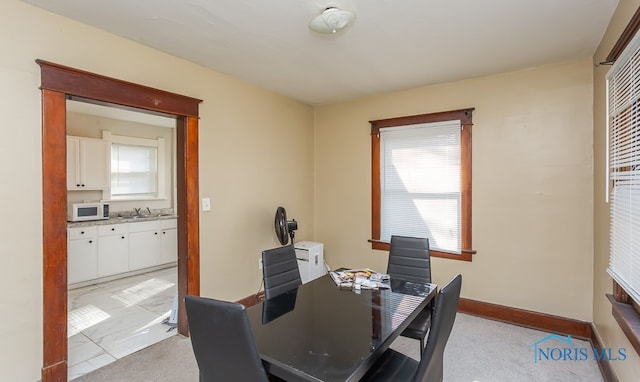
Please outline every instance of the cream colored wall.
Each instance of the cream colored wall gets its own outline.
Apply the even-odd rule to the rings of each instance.
[[[370,250],[370,152],[369,120],[474,107],[473,120],[473,246],[478,252],[470,262],[434,258],[432,264],[434,281],[441,285],[459,272],[464,275],[462,297],[588,321],[592,318],[592,177],[592,65],[589,57],[581,60],[516,72],[399,92],[316,108],[316,239],[325,243],[327,261],[333,266],[386,268],[387,252]]]
[[[0,379],[10,381],[35,381],[39,379],[42,360],[42,246],[41,165],[41,114],[38,58],[205,100],[200,106],[199,152],[200,196],[211,197],[213,211],[200,213],[201,294],[234,301],[255,292],[262,278],[257,263],[260,250],[278,245],[273,230],[273,216],[278,205],[285,206],[290,216],[300,221],[299,239],[311,239],[313,232],[313,112],[310,107],[177,58],[52,14],[15,0],[0,0],[0,106],[3,117],[2,127],[5,139],[0,141],[0,156],[4,181],[0,193],[4,215],[1,232],[3,265],[0,274],[0,288],[4,291],[0,306],[0,315],[3,319],[0,331]]]
[[[622,362],[609,362],[620,381],[635,381],[640,373],[640,358],[631,345],[611,314],[611,305],[605,295],[612,293],[612,281],[606,272],[609,259],[609,206],[605,201],[606,141],[606,90],[605,77],[611,66],[594,66],[594,209],[594,268],[593,319],[597,332],[604,346],[616,349],[622,347],[627,349],[627,359]],[[604,61],[636,10],[640,7],[640,0],[621,0],[606,32],[593,58],[594,65]]]

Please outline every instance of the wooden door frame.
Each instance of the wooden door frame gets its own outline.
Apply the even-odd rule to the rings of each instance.
[[[41,60],[35,60],[41,68],[42,111],[42,148],[43,250],[43,365],[41,373],[42,382],[67,381],[68,358],[67,321],[67,227],[66,150],[66,99],[76,99],[94,103],[144,111],[150,113],[176,117],[177,121],[177,167],[178,259],[178,291],[179,299],[178,322],[178,333],[188,336],[188,327],[184,305],[184,295],[200,295],[199,256],[199,189],[198,166],[198,107],[202,100],[184,96],[88,72]]]

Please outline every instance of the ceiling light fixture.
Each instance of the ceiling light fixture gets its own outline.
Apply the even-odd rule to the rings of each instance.
[[[339,9],[335,7],[330,7],[325,9],[322,13],[311,21],[309,25],[310,29],[318,33],[325,34],[334,34],[343,29],[355,20],[355,14],[352,12]]]

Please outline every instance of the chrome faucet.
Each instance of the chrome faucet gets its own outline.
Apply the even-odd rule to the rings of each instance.
[[[147,207],[143,210],[142,208],[134,208],[134,210],[137,216],[151,215],[151,211],[149,207]],[[145,211],[146,209],[146,213]]]

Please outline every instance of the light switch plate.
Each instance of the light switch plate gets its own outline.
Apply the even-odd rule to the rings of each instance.
[[[211,209],[211,205],[210,198],[203,198],[202,201],[202,211],[210,211]]]

